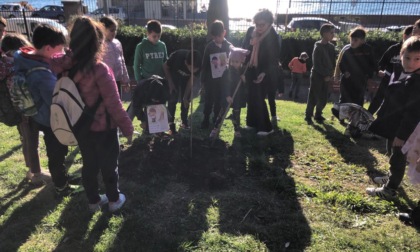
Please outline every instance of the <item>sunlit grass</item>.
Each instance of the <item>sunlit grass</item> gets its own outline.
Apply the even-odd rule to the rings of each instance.
[[[170,175],[158,173],[150,160],[136,153],[139,162],[123,169],[131,169],[130,174],[138,177],[132,178],[122,171],[120,179],[122,190],[128,197],[121,214],[113,215],[106,210],[91,215],[88,210],[84,193],[62,199],[55,199],[52,185],[33,188],[24,180],[27,170],[24,164],[18,135],[15,127],[11,128],[0,125],[3,140],[0,147],[0,251],[216,251],[331,251],[415,251],[420,245],[417,230],[398,221],[394,214],[411,206],[420,198],[418,190],[405,179],[401,189],[401,196],[393,203],[366,196],[365,188],[372,185],[370,175],[388,172],[388,157],[384,155],[384,140],[349,139],[342,134],[344,129],[337,120],[331,120],[330,104],[324,109],[327,120],[324,125],[307,126],[303,121],[305,104],[279,100],[277,109],[280,119],[278,131],[265,142],[248,133],[240,140],[234,138],[231,120],[225,120],[220,136],[230,151],[240,156],[244,167],[239,176],[230,170],[226,176],[230,183],[228,188],[211,191],[201,190],[191,191],[181,174]],[[194,137],[206,141],[209,131],[198,129],[203,115],[200,107],[192,116]],[[79,173],[82,166],[80,153],[75,148],[71,148],[72,155],[66,164],[71,174]],[[48,167],[42,138],[40,144],[40,154],[43,168]],[[145,182],[143,177],[146,171],[155,175]],[[241,114],[241,125],[245,127],[246,109]],[[143,133],[136,118],[134,124],[135,130]],[[125,138],[121,138],[126,150],[131,148]],[[189,138],[189,132],[180,132],[181,137]],[[176,123],[180,125],[179,106]],[[194,109],[199,108],[197,98],[194,102]],[[137,142],[146,136],[135,136]],[[199,164],[193,171],[201,171]]]

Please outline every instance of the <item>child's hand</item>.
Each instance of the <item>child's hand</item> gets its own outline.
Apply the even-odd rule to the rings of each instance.
[[[393,141],[392,147],[402,147],[404,145],[405,141],[400,139],[397,137],[395,137]]]
[[[381,78],[385,76],[385,71],[380,70],[380,72],[379,70],[377,76]]]
[[[230,104],[234,103],[233,102],[233,100],[231,96],[227,96],[229,97],[226,97],[226,101]]]
[[[252,81],[257,84],[261,83],[263,80],[265,76],[265,73],[260,73],[257,78],[257,80]]]
[[[345,78],[349,78],[351,74],[349,72],[345,72],[344,75]]]

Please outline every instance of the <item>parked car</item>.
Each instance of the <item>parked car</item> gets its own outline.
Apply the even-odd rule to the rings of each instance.
[[[404,30],[407,26],[399,26],[395,25],[393,26],[389,26],[385,27],[385,31],[390,32],[400,32]]]
[[[51,5],[47,5],[32,13],[32,17],[39,17],[53,19],[57,19],[59,23],[64,23],[65,21],[64,9],[63,6]]]
[[[121,7],[110,7],[108,8],[109,12],[109,15],[113,17],[118,20],[125,21],[127,18],[127,16],[123,8]],[[99,8],[89,13],[88,16],[98,19],[106,15],[103,8]]]
[[[348,32],[353,29],[359,26],[362,26],[358,23],[352,22],[339,21],[341,22],[338,22],[340,27],[340,31],[343,32]]]
[[[29,34],[28,34],[26,29],[25,26],[24,18],[20,17],[22,18],[9,18],[7,21],[7,25],[6,29],[7,33],[21,33],[25,35],[29,35],[30,38],[31,37],[34,30],[39,24],[47,24],[51,26],[55,27],[62,31],[65,36],[67,36],[68,32],[66,28],[62,25],[57,22],[57,21],[50,19],[35,17],[28,17],[26,18],[26,22],[28,29]]]
[[[286,28],[287,31],[296,31],[297,29],[304,30],[311,30],[316,29],[314,30],[319,30],[323,24],[328,23],[329,23],[335,26],[336,32],[340,32],[340,27],[337,26],[328,20],[323,18],[315,17],[295,17],[290,21]]]
[[[22,13],[23,9],[24,9],[22,5],[18,3],[6,3],[8,4],[3,4],[0,6],[0,10],[1,14],[4,18],[11,18],[18,17],[22,17]]]
[[[173,30],[177,29],[177,27],[172,25],[166,24],[161,24],[161,27],[163,31],[168,30]],[[146,28],[147,28],[147,24],[143,27]]]

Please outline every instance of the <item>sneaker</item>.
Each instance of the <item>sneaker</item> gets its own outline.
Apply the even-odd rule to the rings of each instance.
[[[412,213],[398,213],[397,215],[400,221],[401,221],[408,225],[413,225],[413,220],[411,214]]]
[[[218,129],[213,129],[210,134],[209,137],[211,138],[215,138],[218,134]]]
[[[383,185],[387,183],[389,179],[389,177],[387,174],[386,176],[382,176],[373,178],[373,182],[380,185]]]
[[[126,198],[124,194],[120,193],[119,195],[119,199],[115,202],[110,202],[108,203],[109,207],[109,211],[113,213],[114,212],[118,211],[124,204],[126,200]]]
[[[314,120],[319,123],[323,123],[326,119],[322,116],[317,116],[313,118],[315,119]]]
[[[312,125],[313,123],[312,118],[310,117],[305,117],[305,119],[304,119],[307,123],[308,125]]]
[[[397,195],[396,191],[392,189],[382,186],[383,187],[375,188],[366,188],[366,193],[371,196],[377,196],[382,199],[387,200],[389,200],[395,198]]]
[[[33,173],[30,171],[28,171],[26,177],[31,184],[38,186],[40,185],[44,185],[50,182],[51,182],[51,175],[50,173],[46,171],[42,171],[39,173]]]
[[[84,190],[83,186],[77,185],[71,185],[67,183],[66,184],[66,185],[62,187],[55,187],[56,195],[60,197],[71,196],[69,195],[74,195],[83,191],[85,191]]]
[[[260,136],[266,136],[274,132],[274,130],[272,130],[268,132],[264,131],[261,131],[257,132],[257,135]]]
[[[109,201],[106,195],[104,194],[100,195],[98,196],[100,196],[100,200],[95,204],[89,204],[89,208],[90,212],[95,213],[93,212],[101,211],[102,206],[109,203]]]
[[[201,129],[205,129],[209,128],[209,120],[203,120],[201,124]]]

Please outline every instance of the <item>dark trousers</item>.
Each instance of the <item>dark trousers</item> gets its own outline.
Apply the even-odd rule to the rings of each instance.
[[[270,120],[266,102],[265,103],[265,98],[267,94],[266,88],[266,84],[264,83],[257,84],[253,83],[249,83],[248,103],[247,114],[246,120],[247,126],[251,127],[256,128],[257,131],[263,131],[268,132],[273,129]]]
[[[232,109],[232,121],[234,128],[235,131],[239,131],[240,129],[240,115],[241,109],[239,108],[237,109]],[[220,125],[222,121],[223,117],[226,112],[226,107],[228,106],[222,106],[216,120],[214,124],[214,128],[216,128],[220,129]]]
[[[389,179],[386,185],[386,187],[396,190],[402,181],[405,173],[406,161],[406,156],[402,153],[401,148],[402,147],[392,147],[392,153],[389,161],[390,167],[390,174]]]
[[[182,101],[183,98],[185,93],[187,83],[175,83],[176,88],[170,96],[170,98],[168,102],[168,104],[169,120],[168,118],[169,123],[174,123],[175,118],[176,106],[179,100],[181,100],[181,117],[182,123],[187,125],[188,123],[188,113],[189,105],[187,108]]]
[[[276,102],[275,98],[276,94],[276,90],[271,90],[267,93],[267,97],[269,105],[270,110],[270,114],[272,117],[276,116]]]
[[[367,80],[365,77],[351,76],[349,78],[345,78],[344,75],[341,79],[340,90],[340,94],[339,103],[354,103],[358,105],[363,106],[366,87],[367,85]]]
[[[301,73],[292,73],[292,82],[289,93],[289,97],[297,99],[299,95],[301,83],[302,82],[303,74]]]
[[[68,152],[68,147],[61,144],[55,136],[50,127],[45,126],[33,121],[36,128],[44,133],[44,139],[48,160],[48,167],[51,174],[52,180],[56,187],[62,187],[66,185],[68,180],[68,175],[67,170],[64,164],[66,156]]]
[[[369,106],[368,111],[372,114],[376,113],[379,108],[381,105],[385,96],[385,92],[389,84],[390,78],[389,76],[384,76],[381,81],[378,89]]]
[[[219,82],[208,82],[210,83],[205,83],[205,93],[204,116],[204,120],[209,120],[210,115],[213,111],[213,121],[215,121],[220,111],[221,107],[221,83]]]
[[[29,168],[32,173],[37,173],[41,172],[40,160],[38,151],[39,143],[39,129],[34,125],[35,121],[30,117],[22,116],[22,120],[17,126],[19,132],[21,136],[22,146],[22,150],[24,157],[26,166]]]
[[[310,79],[310,85],[308,97],[307,102],[306,113],[306,118],[309,118],[313,116],[314,108],[315,110],[315,117],[322,116],[322,112],[325,107],[327,103],[328,95],[328,82],[324,81],[324,77],[315,72],[311,72]]]
[[[119,198],[119,187],[118,182],[119,178],[118,169],[118,161],[120,150],[119,141],[116,128],[108,131],[98,132],[90,132],[89,137],[79,141],[79,147],[83,158],[82,181],[88,200],[89,204],[96,204],[100,199],[98,189],[99,189],[98,182],[98,174],[101,172],[107,196],[110,202],[116,202]]]

